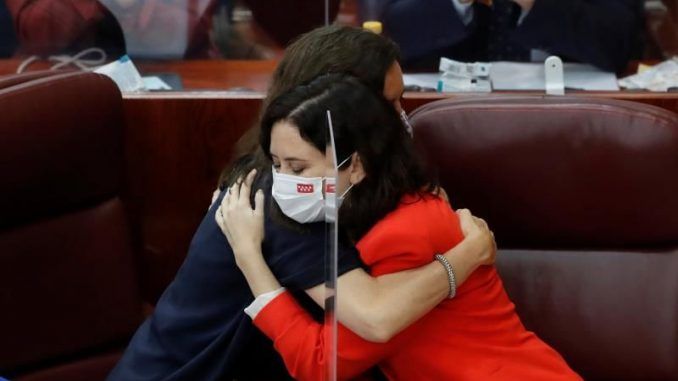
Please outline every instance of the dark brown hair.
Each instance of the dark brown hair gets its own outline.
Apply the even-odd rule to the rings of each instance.
[[[315,29],[301,36],[287,48],[284,56],[274,72],[268,93],[262,105],[262,110],[266,110],[271,101],[286,92],[323,74],[332,73],[343,73],[351,75],[378,94],[382,94],[386,74],[390,67],[399,60],[399,51],[397,45],[385,37],[363,29],[344,26],[329,26]],[[223,172],[220,179],[220,188],[224,188],[254,168],[263,169],[270,168],[270,162],[258,148],[259,125],[247,131],[239,140],[234,151],[234,160]],[[253,155],[250,160],[242,160],[244,155]]]
[[[271,131],[278,121],[286,120],[298,128],[301,137],[323,153],[327,147],[327,111],[331,111],[337,159],[343,159],[357,152],[367,176],[349,191],[339,211],[339,224],[346,230],[350,239],[357,241],[377,222],[390,212],[395,209],[405,194],[428,194],[435,189],[414,149],[412,141],[398,114],[389,102],[353,77],[336,74],[328,74],[320,77],[305,85],[299,86],[285,93],[271,102],[263,114],[261,128],[260,147],[270,160]]]

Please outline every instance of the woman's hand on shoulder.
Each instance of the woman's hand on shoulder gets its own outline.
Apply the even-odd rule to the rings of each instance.
[[[448,195],[444,188],[440,187],[442,186],[437,186],[433,191],[432,193],[436,196],[440,197],[443,200],[448,204],[450,204],[449,196]]]
[[[460,209],[456,211],[459,217],[461,228],[466,240],[472,240],[477,244],[480,249],[479,252],[481,256],[481,265],[491,265],[495,263],[497,251],[497,248],[493,232],[489,228],[486,222],[481,218],[472,215],[469,209]]]
[[[227,190],[215,215],[215,219],[232,248],[238,263],[248,259],[246,255],[253,255],[250,253],[261,253],[261,247],[264,237],[264,195],[262,190],[257,191],[255,197],[255,208],[252,209],[250,201],[251,188],[257,171],[253,169],[244,180],[240,179]]]

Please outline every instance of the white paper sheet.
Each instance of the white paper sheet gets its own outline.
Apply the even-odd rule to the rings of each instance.
[[[152,90],[172,90],[171,86],[170,86],[164,81],[160,78],[156,76],[148,76],[144,77],[141,77],[147,90],[151,91]]]
[[[545,90],[544,65],[541,63],[496,62],[491,65],[490,76],[492,82],[493,90]],[[617,76],[613,73],[605,72],[590,65],[575,63],[564,63],[564,77],[566,90],[611,91],[618,91]]]
[[[629,76],[619,80],[619,86],[630,89],[644,89],[657,92],[665,92],[673,88],[678,88],[678,56],[663,62],[648,69],[641,73]]]
[[[527,90],[544,91],[544,63],[493,62],[490,71],[490,76],[493,90]],[[563,66],[565,73],[565,90],[611,91],[618,91],[617,76],[613,73],[606,72],[589,65],[574,63],[567,63]],[[417,86],[425,88],[436,89],[440,78],[440,73],[417,73],[403,75],[405,86]]]
[[[544,67],[542,63],[494,62],[490,70],[490,74],[493,90],[524,90],[545,91]],[[590,65],[575,63],[564,63],[565,90],[611,91],[619,91],[615,73],[605,72]],[[441,73],[418,73],[414,74],[404,74],[404,80],[405,86],[418,86],[424,88],[437,89]]]

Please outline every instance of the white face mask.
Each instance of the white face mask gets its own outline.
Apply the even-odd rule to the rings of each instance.
[[[300,223],[319,222],[325,220],[332,222],[336,221],[336,211],[353,184],[337,199],[335,209],[335,189],[336,179],[329,177],[324,178],[318,177],[309,178],[305,177],[281,174],[273,168],[272,172],[273,176],[272,195],[283,213],[290,218]],[[336,167],[340,167],[352,157],[349,156]],[[325,198],[322,191],[323,182],[325,186]]]
[[[319,222],[325,220],[325,202],[322,191],[323,181],[322,177],[305,178],[305,177],[288,175],[279,173],[273,168],[272,172],[273,176],[272,195],[283,213],[290,218],[299,223]]]
[[[406,129],[406,130],[411,137],[413,136],[413,129],[409,121],[409,119],[405,111],[403,109],[400,114],[401,121],[402,121]]]
[[[336,220],[337,212],[341,205],[346,195],[355,184],[352,184],[343,192],[341,196],[337,197],[335,192],[336,178],[325,178],[325,185],[326,186],[325,193],[325,198],[326,204],[325,208],[326,222],[335,222]]]

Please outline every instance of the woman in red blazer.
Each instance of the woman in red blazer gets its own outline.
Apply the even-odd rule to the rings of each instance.
[[[339,211],[340,230],[346,239],[357,243],[361,258],[374,276],[408,270],[431,262],[431,253],[442,253],[459,243],[463,237],[457,215],[436,192],[435,183],[428,177],[414,154],[411,141],[397,115],[387,102],[350,77],[328,75],[281,95],[268,106],[262,119],[261,146],[274,164],[273,206],[282,221],[289,221],[314,208],[312,199],[304,193],[326,173],[324,128],[327,109],[331,111],[339,166],[335,192],[342,201]],[[340,325],[337,358],[339,379],[352,379],[376,364],[390,380],[581,380],[559,354],[522,325],[494,267],[485,267],[474,272],[458,290],[454,284],[454,270],[450,271],[450,297],[386,343],[368,342]],[[216,217],[233,248],[237,262],[257,299],[246,311],[254,318],[254,324],[273,340],[292,377],[312,381],[323,379],[329,353],[325,353],[323,325],[314,321],[280,286],[261,256],[263,201],[263,191],[257,191],[254,211],[250,203],[251,173],[247,179],[231,188]],[[440,259],[442,268],[448,269],[446,261]]]

